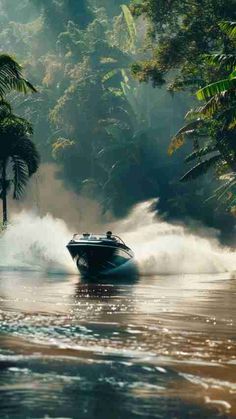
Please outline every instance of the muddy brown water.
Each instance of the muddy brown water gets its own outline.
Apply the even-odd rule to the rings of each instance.
[[[115,280],[107,278],[106,282],[83,281],[76,275],[50,275],[39,272],[1,270],[0,275],[0,418],[96,418],[100,419],[139,418],[236,418],[236,278],[234,274],[155,276]]]

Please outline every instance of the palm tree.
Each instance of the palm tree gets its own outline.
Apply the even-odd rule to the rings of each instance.
[[[7,223],[8,218],[7,209],[7,194],[12,187],[13,189],[13,199],[18,199],[22,194],[29,178],[37,171],[39,164],[39,155],[35,146],[30,138],[33,132],[31,124],[28,121],[13,114],[10,106],[6,101],[2,100],[0,103],[0,171],[1,175],[0,184],[0,194],[3,204],[3,226]]]
[[[21,93],[36,92],[36,90],[32,84],[23,77],[22,69],[18,62],[12,57],[6,54],[0,54],[0,171],[1,175],[0,186],[0,196],[3,202],[3,223],[6,224],[7,220],[7,193],[13,182],[13,197],[17,199],[21,194],[28,179],[38,168],[39,158],[36,148],[29,138],[32,133],[32,127],[27,121],[14,115],[8,102],[4,99],[7,93],[15,90]],[[13,176],[13,179],[8,180],[8,173],[9,169]]]
[[[12,57],[6,54],[0,54],[0,98],[4,98],[6,94],[13,90],[15,90],[21,93],[36,92],[36,90],[32,84],[23,77],[22,73],[22,69],[18,62]]]

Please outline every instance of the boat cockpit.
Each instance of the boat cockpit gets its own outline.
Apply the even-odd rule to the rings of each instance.
[[[73,241],[76,242],[86,241],[87,242],[101,242],[101,241],[105,242],[109,241],[110,242],[116,242],[117,244],[121,244],[125,246],[125,244],[123,240],[118,236],[112,234],[112,232],[108,232],[105,234],[99,234],[87,233],[83,233],[82,235],[77,233],[73,235]]]

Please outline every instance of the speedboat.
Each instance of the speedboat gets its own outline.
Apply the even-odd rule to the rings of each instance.
[[[120,237],[112,234],[109,230],[106,234],[96,235],[88,233],[85,233],[81,235],[75,233],[72,239],[68,244],[67,247],[82,276],[93,275],[100,275],[108,273],[124,265],[134,257],[134,253],[132,251],[123,241]]]

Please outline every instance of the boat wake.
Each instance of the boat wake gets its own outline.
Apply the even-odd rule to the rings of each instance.
[[[189,274],[232,272],[236,271],[236,253],[229,249],[220,246],[216,233],[206,229],[206,237],[194,235],[184,227],[164,222],[154,216],[150,209],[150,202],[146,202],[136,206],[127,218],[122,221],[115,223],[112,227],[113,231],[120,234],[130,248],[134,251],[139,271],[142,275],[168,274]],[[62,274],[75,274],[77,270],[66,248],[68,242],[74,232],[69,231],[64,221],[48,215],[42,218],[32,213],[24,212],[16,215],[8,229],[3,233],[0,239],[0,269],[45,271],[49,273]],[[109,227],[104,226],[104,232]]]
[[[32,213],[26,212],[22,212],[15,216],[12,222],[7,229],[2,235],[0,241],[0,270],[23,270],[44,271],[50,273],[66,274],[77,272],[65,247],[72,234],[68,229],[64,221],[59,219],[55,219],[49,214],[42,218]]]
[[[191,233],[186,227],[178,225],[173,225],[158,219],[150,209],[152,202],[148,201],[138,205],[134,208],[129,217],[121,222],[116,227],[122,235],[128,246],[132,248],[135,254],[140,274],[145,275],[164,274],[168,275],[177,274],[192,274],[211,273],[234,272],[236,269],[236,252],[221,246],[217,237],[217,231],[210,229],[205,229],[204,233],[201,237],[196,234]]]

